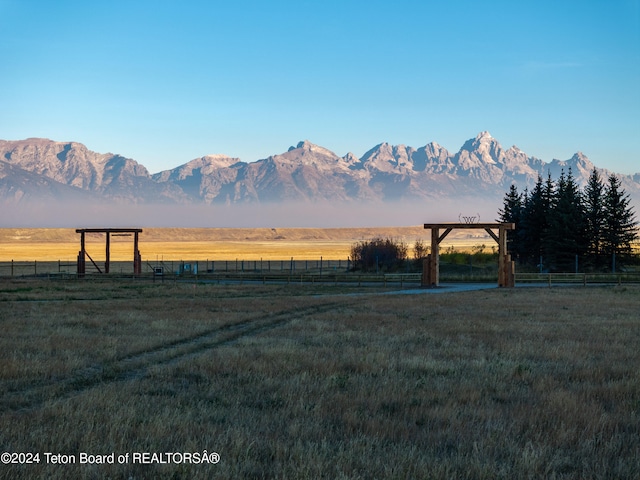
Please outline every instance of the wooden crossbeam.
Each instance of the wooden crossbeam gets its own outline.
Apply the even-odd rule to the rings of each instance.
[[[488,229],[486,228],[495,229],[502,228],[508,230],[515,230],[515,223],[468,223],[451,222],[449,223],[425,223],[424,226],[425,229],[445,229],[449,228],[456,229]]]
[[[484,230],[498,243],[500,243],[499,237],[490,229],[488,228]]]
[[[91,257],[88,252],[87,253],[85,249],[84,255],[85,254],[87,256],[98,271],[101,275],[103,273],[99,266],[96,263]]]
[[[443,233],[438,239],[438,245],[441,243],[452,230],[452,228],[447,228]]]

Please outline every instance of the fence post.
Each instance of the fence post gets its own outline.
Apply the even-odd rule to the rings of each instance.
[[[616,256],[615,252],[613,252],[612,257],[612,273],[616,274]]]
[[[14,275],[14,261],[12,258],[11,263],[11,277],[15,276]]]
[[[34,260],[34,276],[37,276],[37,260]]]

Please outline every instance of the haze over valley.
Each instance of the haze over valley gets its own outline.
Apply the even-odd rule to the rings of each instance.
[[[545,178],[549,171],[554,179],[570,170],[579,183],[583,185],[595,165],[582,152],[576,152],[570,159],[545,161],[527,154],[514,145],[506,149],[486,131],[464,143],[457,153],[451,153],[434,141],[418,148],[402,145],[378,144],[359,158],[351,152],[342,156],[305,140],[283,152],[252,162],[221,154],[204,155],[171,169],[153,173],[135,160],[119,154],[93,152],[81,143],[32,138],[18,141],[0,141],[0,201],[3,205],[2,227],[58,227],[139,225],[151,227],[348,227],[414,225],[429,221],[457,221],[460,215],[475,215],[486,221],[493,221],[505,193],[511,184],[516,184],[521,191],[532,186],[539,174]],[[640,196],[640,174],[620,176],[624,187],[635,202]],[[603,177],[613,172],[600,168]]]

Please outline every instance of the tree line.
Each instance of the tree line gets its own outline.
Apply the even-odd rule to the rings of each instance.
[[[516,229],[507,233],[508,251],[520,265],[528,265],[548,271],[614,271],[632,260],[633,245],[638,239],[635,216],[629,197],[621,186],[621,181],[615,174],[609,175],[605,182],[594,167],[584,188],[580,190],[570,168],[566,174],[563,170],[558,180],[554,181],[549,173],[546,181],[539,176],[534,187],[521,193],[514,184],[505,195],[503,205],[498,213],[500,222],[512,222],[516,224]]]

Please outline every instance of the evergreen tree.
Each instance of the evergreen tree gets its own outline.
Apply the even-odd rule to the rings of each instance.
[[[579,264],[598,267],[611,262],[613,257],[617,255],[617,262],[620,266],[632,252],[632,244],[638,240],[637,224],[629,196],[622,189],[620,179],[614,175],[609,176],[606,186],[602,181],[595,167],[583,191],[580,190],[570,168],[567,175],[563,170],[556,184],[549,173],[545,182],[540,176],[530,193],[526,188],[523,194],[519,194],[516,186],[512,185],[503,200],[503,208],[498,211],[500,221],[516,223],[516,230],[508,233],[508,249],[512,256],[522,264],[538,265],[565,271],[573,270],[577,256],[583,259]]]
[[[614,173],[608,177],[608,183],[605,187],[604,192],[604,202],[605,220],[603,232],[603,236],[602,251],[608,256],[616,259],[615,261],[619,266],[624,260],[624,256],[632,254],[632,243],[637,239],[635,215],[633,209],[630,205],[630,198],[621,187],[621,183],[618,177]]]
[[[527,207],[530,197],[528,188],[526,188],[522,194],[521,198],[520,223],[516,227],[515,233],[517,237],[517,241],[519,246],[518,253],[518,261],[523,264],[523,260],[530,256],[526,250],[527,246],[527,239],[528,235],[526,214],[527,216]]]
[[[508,193],[505,195],[503,208],[498,211],[499,217],[499,221],[503,223],[516,223],[516,230],[507,231],[507,251],[511,254],[513,259],[518,259],[523,249],[520,241],[521,237],[518,230],[521,226],[521,221],[523,206],[522,199],[522,195],[518,193],[517,187],[513,183]]]
[[[552,178],[549,170],[548,172],[547,179],[543,185],[542,192],[542,209],[544,217],[543,226],[540,233],[541,239],[541,244],[540,251],[544,264],[550,267],[555,263],[555,251],[552,245],[554,233],[550,229],[550,225],[553,221],[552,217],[557,201],[557,187]],[[564,183],[564,175],[561,175],[559,182]]]
[[[594,267],[598,268],[603,265],[603,257],[601,256],[604,238],[603,240],[605,224],[604,185],[596,168],[594,166],[584,190],[585,226],[585,235],[587,243],[587,248],[586,252],[590,262]]]
[[[584,223],[584,207],[581,193],[569,168],[568,175],[562,172],[554,194],[553,206],[550,210],[548,231],[545,240],[545,249],[547,257],[557,270],[564,271],[570,271],[575,268],[576,256],[581,257],[586,251],[586,245]]]
[[[521,262],[535,265],[539,263],[542,252],[542,240],[547,228],[548,203],[545,199],[545,188],[542,179],[539,175],[537,181],[531,192],[523,200],[523,206],[521,218],[522,246]]]

